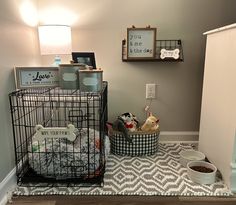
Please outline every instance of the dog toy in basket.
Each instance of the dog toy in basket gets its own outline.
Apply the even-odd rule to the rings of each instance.
[[[121,114],[123,115],[118,116],[117,120],[113,123],[113,129],[119,131],[121,131],[123,133],[126,140],[131,143],[132,142],[132,138],[129,136],[128,132],[132,132],[136,131],[139,125],[139,123],[136,117],[132,113],[128,113],[128,112],[126,113]]]
[[[148,118],[146,119],[145,123],[141,126],[141,130],[144,131],[148,132],[151,131],[155,131],[159,129],[159,125],[158,122],[159,124],[159,119],[152,115],[152,113],[150,113]]]
[[[139,127],[137,121],[129,119],[134,115],[127,113],[122,114],[124,115],[119,116],[113,125],[107,122],[108,132],[110,137],[111,147],[111,153],[115,155],[136,157],[137,156],[150,156],[156,154],[158,150],[159,131],[158,127],[160,126],[158,124],[159,120],[151,114],[146,121],[142,126],[143,130]],[[130,126],[130,121],[134,122],[134,126]],[[128,123],[125,123],[124,118],[127,119],[128,116]],[[114,132],[113,133],[114,129],[121,132]],[[131,131],[134,130],[134,132]]]

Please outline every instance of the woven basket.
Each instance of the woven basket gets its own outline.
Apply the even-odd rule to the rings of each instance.
[[[149,132],[138,131],[136,132],[129,132],[129,136],[132,138],[132,143],[129,143],[125,138],[121,132],[115,131],[114,130],[113,134],[110,139],[111,145],[111,153],[115,155],[128,156],[147,156],[156,154],[158,150],[158,142],[160,130],[157,131]]]

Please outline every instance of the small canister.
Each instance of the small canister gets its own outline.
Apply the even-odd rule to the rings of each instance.
[[[104,71],[100,70],[95,69],[93,70],[79,70],[79,87],[80,91],[85,92],[98,92],[102,90],[103,72]]]
[[[60,85],[61,88],[64,89],[78,89],[79,87],[79,82],[78,71],[81,70],[85,69],[85,66],[80,64],[72,63],[74,64],[60,64],[59,67]]]

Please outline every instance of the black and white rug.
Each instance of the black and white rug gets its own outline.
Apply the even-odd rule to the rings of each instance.
[[[192,196],[229,196],[232,194],[222,180],[218,179],[216,183],[209,185],[200,185],[193,182],[188,178],[187,169],[181,166],[179,162],[179,154],[181,150],[192,149],[192,146],[188,144],[159,144],[159,149],[157,154],[153,156],[143,157],[123,157],[111,155],[108,158],[104,180],[104,185],[100,187],[25,187],[21,186],[16,189],[13,194],[16,195],[158,195],[169,196],[173,195]]]

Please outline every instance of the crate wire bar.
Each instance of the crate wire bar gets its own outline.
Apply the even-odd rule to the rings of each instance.
[[[78,90],[65,90],[58,88],[51,88],[29,89],[21,90],[10,93],[9,96],[11,110],[13,134],[14,139],[16,171],[18,185],[56,186],[69,185],[81,186],[95,184],[102,185],[105,168],[105,151],[104,147],[105,131],[105,124],[107,120],[107,82],[103,82],[103,88],[101,92],[81,92]],[[34,139],[35,133],[35,125],[41,125],[46,128],[63,127],[67,127],[68,124],[73,124],[76,129],[76,138],[73,142],[65,138],[46,138],[41,141]]]

